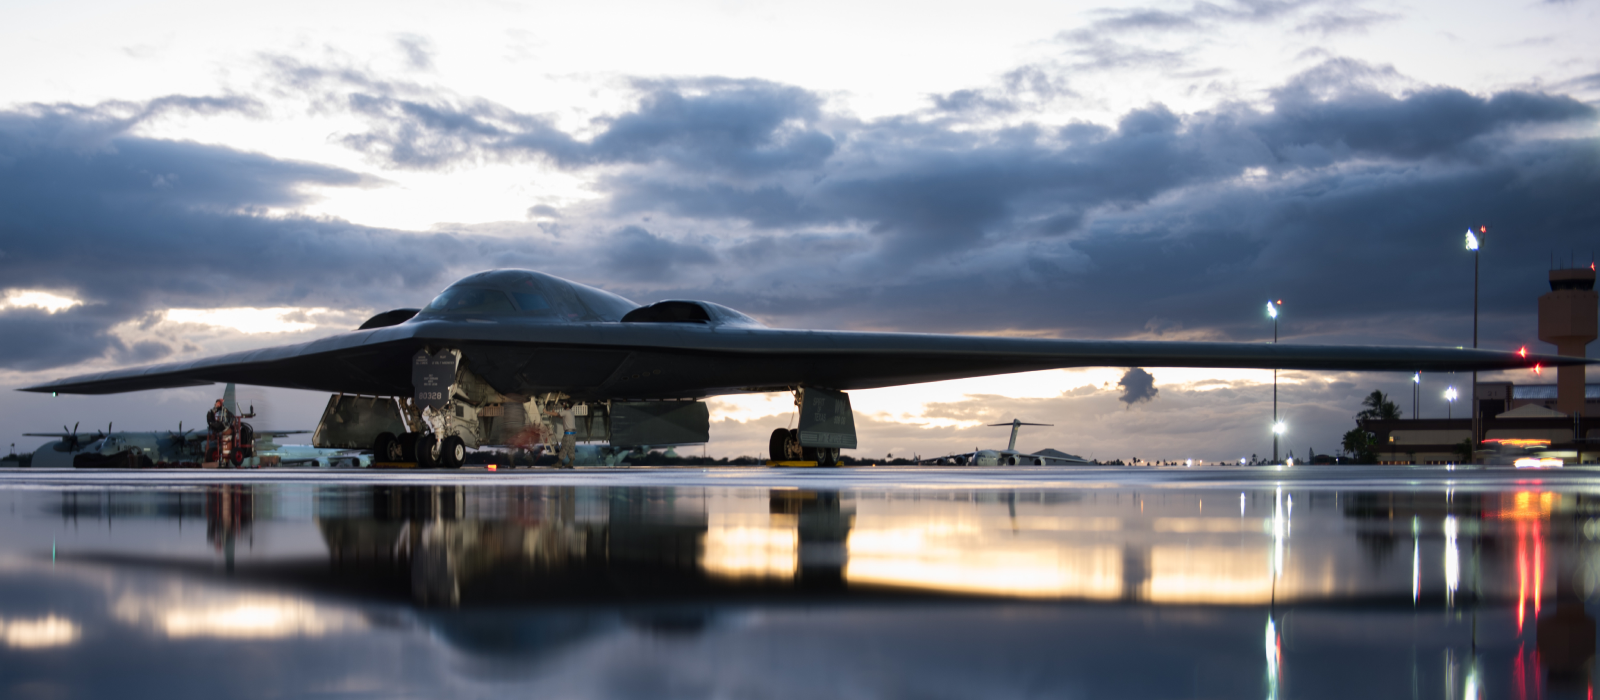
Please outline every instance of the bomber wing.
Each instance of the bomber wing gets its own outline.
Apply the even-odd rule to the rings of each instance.
[[[1107,366],[1464,372],[1593,363],[1585,358],[1452,348],[1148,341],[1068,340],[900,333],[795,330],[668,323],[489,323],[466,320],[429,320],[339,334],[314,341],[193,360],[70,377],[22,390],[47,393],[104,394],[225,382],[368,395],[410,395],[411,359],[420,349],[463,348],[502,365],[504,382],[533,376],[537,367],[582,368],[598,362],[582,392],[591,397],[702,396],[803,385],[849,390],[1055,368]],[[643,379],[632,368],[666,367]],[[548,388],[550,381],[537,377],[526,382]],[[502,392],[527,390],[500,386]]]

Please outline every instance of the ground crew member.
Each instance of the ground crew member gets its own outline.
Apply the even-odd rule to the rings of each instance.
[[[560,428],[562,432],[560,440],[557,465],[559,468],[572,469],[575,456],[576,430],[576,414],[570,402],[563,402],[558,410],[553,410],[546,412],[551,416],[560,418]]]
[[[574,409],[570,403],[563,403],[560,413],[563,431],[560,448],[559,460],[563,468],[570,469],[574,468],[576,434],[576,423]]]
[[[210,431],[215,436],[216,460],[221,467],[227,462],[233,447],[233,417],[231,413],[224,405],[223,399],[219,398],[206,416],[207,424]]]
[[[209,430],[214,433],[220,433],[228,427],[231,423],[231,413],[225,408],[223,399],[220,398],[216,400],[213,408],[207,414],[206,419]]]

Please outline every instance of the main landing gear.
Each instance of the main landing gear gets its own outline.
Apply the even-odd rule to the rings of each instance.
[[[800,446],[798,429],[774,429],[769,440],[769,449],[770,459],[775,462],[814,462],[819,466],[833,467],[837,465],[841,451],[836,448],[817,448]]]
[[[421,468],[461,469],[465,461],[466,448],[463,440],[457,436],[448,436],[440,441],[431,432],[417,433],[407,433],[397,436],[392,433],[379,433],[374,442],[374,462],[414,462]]]

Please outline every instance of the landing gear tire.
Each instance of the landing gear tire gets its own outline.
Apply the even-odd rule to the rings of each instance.
[[[437,447],[437,440],[432,433],[424,433],[417,438],[414,449],[418,466],[427,469],[435,469],[441,466],[435,455]]]
[[[775,429],[769,440],[769,449],[773,461],[780,462],[787,462],[807,460],[812,458],[807,456],[808,451],[799,445],[798,431],[793,429]]]
[[[439,452],[439,466],[448,469],[460,469],[465,462],[466,450],[463,439],[458,436],[448,436],[442,442]]]
[[[773,430],[769,440],[769,454],[772,461],[777,462],[788,461],[786,445],[789,439],[790,431],[782,428]]]
[[[230,453],[229,460],[235,468],[239,467],[245,459],[245,456],[242,450],[235,450]]]
[[[373,460],[377,462],[400,462],[404,460],[403,449],[398,438],[394,434],[387,432],[382,432],[375,438],[373,448]]]
[[[814,448],[817,463],[819,467],[836,467],[839,459],[839,450],[832,448]]]

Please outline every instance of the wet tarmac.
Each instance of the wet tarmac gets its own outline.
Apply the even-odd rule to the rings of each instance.
[[[1600,576],[1600,472],[1581,470],[1303,467],[1291,469],[656,469],[488,472],[241,471],[236,473],[0,470],[0,697],[1095,698],[1592,698]]]

